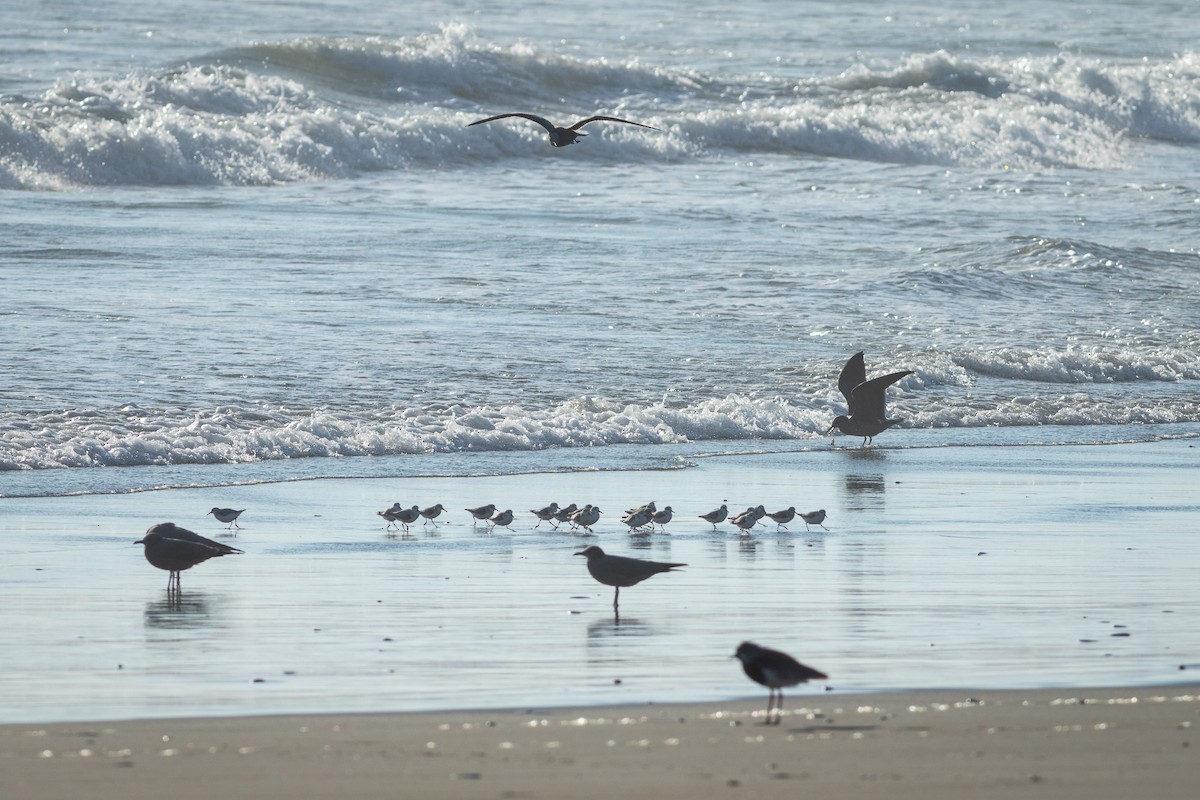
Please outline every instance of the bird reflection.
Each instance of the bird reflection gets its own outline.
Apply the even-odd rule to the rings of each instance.
[[[181,629],[200,628],[212,624],[213,618],[209,596],[203,593],[195,592],[184,593],[172,591],[161,600],[147,603],[144,614],[145,625],[150,628],[171,629]]]
[[[858,511],[884,508],[886,487],[884,475],[876,473],[846,473],[843,477],[843,484],[846,497],[844,503],[845,509]]]
[[[650,624],[634,617],[628,617],[622,618],[617,612],[611,619],[607,618],[599,619],[588,625],[587,633],[589,646],[606,644],[611,641],[622,638],[639,637],[654,634]]]

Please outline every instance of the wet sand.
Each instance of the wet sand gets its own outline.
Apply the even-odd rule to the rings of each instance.
[[[433,712],[453,708],[543,708],[727,701],[759,696],[731,655],[742,639],[783,650],[829,675],[830,696],[914,688],[982,687],[990,689],[1161,685],[1188,679],[1200,668],[1200,600],[1194,581],[1200,561],[1197,449],[1189,440],[1133,445],[820,450],[694,459],[687,469],[636,472],[548,473],[490,477],[342,479],[70,497],[0,499],[0,698],[0,723],[372,712]],[[246,554],[214,559],[182,574],[182,598],[166,595],[167,574],[148,565],[135,541],[150,525],[168,519],[236,546]],[[476,529],[463,509],[491,502],[520,511],[551,501],[599,504],[606,511],[593,537],[534,528],[528,513],[509,530]],[[577,551],[592,543],[619,554],[689,565],[621,591],[621,615],[612,614],[612,590],[593,581]],[[829,530],[765,526],[744,537],[726,523],[717,531],[695,516],[726,500],[736,506],[827,508]],[[449,523],[388,537],[375,511],[396,502],[447,505]],[[666,532],[632,538],[617,518],[621,510],[651,498],[678,512]],[[235,537],[205,514],[213,505],[247,508]]]
[[[761,726],[762,702],[373,715],[291,716],[0,726],[0,792],[4,797],[175,798],[249,797],[264,798],[512,798],[883,797],[924,799],[1045,797],[1107,800],[1193,798],[1200,778],[1197,732],[1200,723],[1200,684],[1135,689],[934,691],[815,697],[794,692],[781,726]]]

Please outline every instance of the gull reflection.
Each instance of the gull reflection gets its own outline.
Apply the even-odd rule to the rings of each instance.
[[[179,593],[174,592],[166,595],[164,599],[147,603],[144,614],[144,621],[147,628],[170,629],[186,629],[207,627],[213,623],[213,617],[209,595],[198,592]]]
[[[633,617],[622,617],[616,613],[612,618],[599,619],[589,624],[587,630],[588,646],[604,646],[624,638],[641,637],[653,634],[653,629],[649,623]]]

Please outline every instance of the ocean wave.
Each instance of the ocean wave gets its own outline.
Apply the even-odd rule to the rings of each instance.
[[[912,55],[899,64],[858,66],[834,76],[706,75],[685,67],[563,55],[525,43],[503,45],[478,39],[466,26],[450,25],[435,33],[392,39],[319,38],[246,44],[151,74],[70,78],[37,96],[0,96],[0,188],[46,189],[102,185],[258,185],[345,177],[368,171],[453,167],[508,158],[544,157],[544,134],[535,124],[500,124],[466,130],[466,123],[487,114],[526,109],[552,116],[604,112],[636,117],[662,131],[610,125],[574,158],[654,161],[717,157],[724,151],[808,155],[903,163],[1018,168],[1069,167],[1107,169],[1126,163],[1130,138],[1189,143],[1200,141],[1200,66],[1192,53],[1164,61],[1132,64],[1089,61],[1075,56],[967,59],[942,52]]]
[[[510,451],[759,439],[808,441],[824,438],[831,419],[845,410],[841,398],[832,387],[795,399],[736,394],[688,403],[622,404],[594,397],[578,397],[547,408],[496,406],[386,407],[354,410],[269,407],[225,407],[201,411],[137,406],[0,414],[0,470],[249,463],[288,459]],[[1142,395],[1128,404],[1109,394],[1080,390],[1039,392],[1025,385],[987,392],[978,385],[986,380],[1056,383],[1071,386],[1136,381],[1173,383],[1200,377],[1196,359],[1184,364],[1166,354],[1043,353],[1006,349],[983,357],[930,355],[914,366],[918,371],[895,385],[890,398],[892,415],[911,428],[955,428],[1054,425],[1174,424],[1200,421],[1200,402],[1174,396],[1157,402]]]
[[[1113,246],[1085,240],[1041,237],[1011,237],[1004,241],[967,243],[924,251],[930,262],[919,268],[896,273],[891,282],[898,288],[913,288],[967,298],[1004,298],[1019,301],[1038,296],[1065,295],[1072,291],[1094,296],[1098,287],[1110,294],[1118,291],[1159,300],[1172,295],[1189,298],[1194,291],[1192,278],[1200,268],[1200,257],[1193,253]]]

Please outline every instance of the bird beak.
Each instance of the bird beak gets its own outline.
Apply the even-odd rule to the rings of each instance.
[[[574,555],[577,556],[585,555],[586,554],[582,551],[572,554]]]
[[[144,544],[144,540],[138,540],[132,543],[136,545],[139,544]]]

